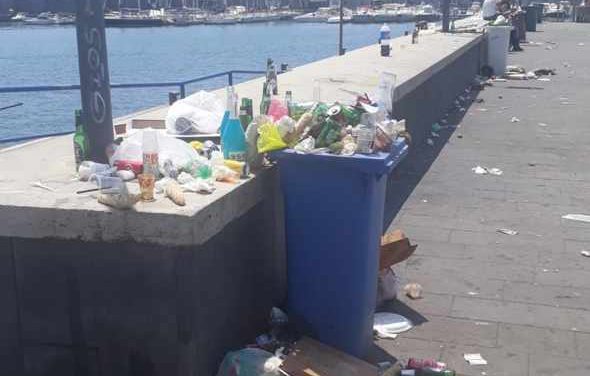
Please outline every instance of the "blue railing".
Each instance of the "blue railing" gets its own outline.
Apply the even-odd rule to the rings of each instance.
[[[187,92],[186,87],[191,84],[225,76],[227,76],[228,81],[228,85],[234,85],[234,75],[250,75],[265,74],[265,71],[243,70],[232,70],[200,77],[185,81],[171,82],[140,83],[122,84],[110,84],[111,89],[155,88],[170,87],[178,87],[180,96],[182,98],[186,97]],[[79,90],[81,85],[46,85],[44,86],[0,87],[0,94],[32,92],[65,91]],[[11,143],[25,141],[35,139],[68,134],[72,132],[62,132],[10,138],[0,139],[0,144],[5,143]],[[9,109],[23,104],[16,104],[1,109]]]

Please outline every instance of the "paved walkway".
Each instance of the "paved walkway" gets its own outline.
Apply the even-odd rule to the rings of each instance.
[[[590,250],[590,225],[561,219],[562,214],[590,212],[590,25],[563,23],[542,23],[537,33],[529,33],[529,39],[543,44],[525,47],[525,52],[510,55],[509,62],[529,68],[552,67],[559,73],[548,82],[532,81],[513,81],[498,83],[477,94],[484,102],[470,105],[455,131],[443,132],[435,147],[423,146],[421,152],[432,157],[430,162],[401,172],[400,187],[414,181],[413,188],[390,227],[401,228],[419,245],[416,255],[398,269],[404,282],[418,282],[424,286],[424,300],[412,301],[404,297],[393,308],[422,323],[394,341],[380,341],[378,345],[397,358],[405,359],[409,356],[440,358],[465,375],[579,375],[590,376],[590,259],[579,254],[583,250]],[[490,362],[488,366],[467,366],[462,353],[479,353]],[[470,170],[477,165],[501,168],[502,176],[479,176]],[[514,236],[497,233],[497,228],[510,228],[520,232]],[[422,177],[421,169],[429,168]],[[516,116],[520,122],[510,122]]]

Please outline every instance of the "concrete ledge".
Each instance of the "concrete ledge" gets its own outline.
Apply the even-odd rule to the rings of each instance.
[[[264,171],[254,178],[235,185],[219,183],[216,192],[210,195],[187,194],[187,207],[179,208],[164,198],[148,204],[139,203],[134,210],[126,212],[114,211],[100,204],[90,195],[77,196],[74,192],[89,185],[73,180],[74,165],[70,136],[63,136],[34,143],[18,148],[0,152],[0,163],[3,167],[0,183],[0,220],[10,225],[0,227],[0,236],[14,236],[26,238],[54,238],[99,241],[129,240],[166,245],[181,245],[202,244],[223,229],[226,225],[252,208],[267,194],[273,175],[273,171]],[[383,70],[397,74],[396,99],[400,101],[481,41],[481,36],[470,34],[457,35],[431,33],[420,36],[419,44],[411,45],[409,36],[393,40],[392,57],[380,57],[378,46],[374,45],[296,68],[280,76],[279,87],[282,91],[291,90],[296,100],[310,100],[313,96],[314,81],[320,80],[321,99],[325,101],[351,101],[351,92],[373,92],[378,84],[379,75]],[[252,98],[258,104],[261,96],[262,78],[236,85],[239,95]],[[153,110],[147,110],[119,120],[164,118],[168,106],[161,106]],[[41,181],[57,191],[52,192],[30,186],[33,181]],[[224,90],[218,90],[217,95],[224,97]]]

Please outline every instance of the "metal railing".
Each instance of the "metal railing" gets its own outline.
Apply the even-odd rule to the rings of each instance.
[[[174,82],[133,83],[113,84],[110,85],[111,89],[124,89],[147,88],[178,87],[181,98],[185,98],[187,93],[187,86],[195,83],[226,76],[228,80],[228,85],[234,85],[234,75],[250,75],[265,74],[265,71],[243,70],[231,70],[204,76],[198,77],[190,80]],[[38,92],[61,91],[72,91],[80,89],[80,85],[45,85],[43,86],[0,87],[0,94],[15,93]],[[72,133],[72,132],[58,132],[47,134],[43,134],[10,138],[0,139],[0,144],[5,143],[11,143]],[[9,109],[23,104],[18,104],[1,109]]]

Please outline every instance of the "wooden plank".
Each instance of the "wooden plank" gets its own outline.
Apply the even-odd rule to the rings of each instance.
[[[378,368],[360,359],[356,358],[310,338],[304,337],[296,343],[293,350],[282,365],[282,370],[290,376],[374,376],[378,375]]]

